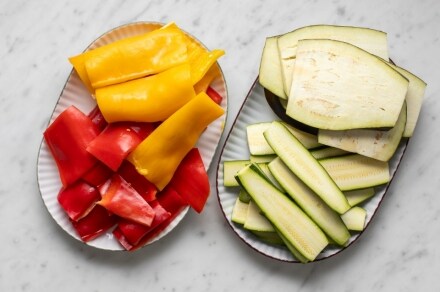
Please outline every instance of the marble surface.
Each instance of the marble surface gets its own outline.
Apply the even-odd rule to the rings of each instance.
[[[179,1],[126,1],[122,0],[100,1],[1,0],[0,5],[0,133],[1,140],[0,171],[0,291],[184,291],[353,291],[440,291],[440,253],[437,245],[440,240],[440,152],[439,147],[440,79],[438,54],[440,47],[440,1],[386,1],[380,0],[358,1],[293,1],[289,0],[257,1]],[[367,26],[388,32],[390,55],[395,62],[416,74],[429,83],[416,133],[410,141],[405,157],[380,211],[359,241],[341,254],[325,261],[306,265],[288,264],[269,259],[248,248],[228,227],[219,208],[214,186],[205,211],[199,215],[191,211],[178,227],[162,241],[134,253],[108,252],[88,247],[71,238],[56,225],[46,210],[39,193],[36,175],[37,154],[43,131],[71,68],[66,58],[81,51],[93,40],[104,32],[118,25],[143,20],[166,22],[173,21],[196,36],[210,48],[223,47],[227,53],[220,61],[227,79],[230,105],[223,143],[244,98],[257,75],[260,56],[265,37],[287,32],[301,26],[320,23]],[[209,172],[213,187],[216,173],[214,166]]]

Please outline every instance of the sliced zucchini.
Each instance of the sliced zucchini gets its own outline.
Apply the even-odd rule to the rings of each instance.
[[[224,161],[223,168],[223,183],[225,187],[232,187],[237,186],[239,185],[235,178],[235,174],[242,168],[251,162],[248,160],[232,160],[230,161]]]
[[[424,95],[427,84],[421,79],[410,72],[400,67],[390,64],[391,68],[392,67],[404,76],[409,80],[409,84],[408,91],[406,96],[407,110],[407,119],[403,136],[406,137],[411,137],[414,131],[419,115],[421,108]]]
[[[262,54],[259,71],[259,83],[265,88],[270,91],[274,94],[283,99],[287,99],[287,95],[285,93],[283,89],[282,77],[281,72],[281,64],[278,49],[277,40],[277,36],[265,38],[266,39]]]
[[[287,96],[289,97],[292,80],[293,69],[297,52],[297,44],[299,40],[308,39],[332,39],[347,42],[359,47],[383,59],[388,61],[388,51],[387,36],[385,32],[367,28],[342,26],[324,25],[311,26],[303,27],[283,35],[278,38],[278,48],[281,60],[281,69],[283,80],[283,87]]]
[[[319,147],[323,145],[322,144],[318,142],[318,140],[317,135],[316,135],[302,131],[284,122],[282,122],[285,127],[298,139],[305,148],[310,149],[314,149]]]
[[[273,159],[277,157],[275,154],[270,154],[268,155],[250,155],[250,161],[256,163],[268,163],[273,160]]]
[[[267,142],[263,134],[266,129],[271,125],[271,122],[264,122],[248,125],[246,129],[247,131],[247,137],[249,150],[252,155],[257,156],[267,156],[275,154],[275,153],[271,147]],[[322,145],[318,141],[317,136],[297,129],[283,122],[282,122],[292,134],[308,149],[316,148]]]
[[[237,198],[237,199],[234,205],[231,216],[231,221],[236,223],[239,224],[244,224],[247,216],[248,208],[249,204],[243,202]]]
[[[263,241],[270,244],[279,245],[285,245],[284,242],[276,231],[270,232],[264,232],[256,231],[252,231],[253,235],[254,234]]]
[[[307,263],[311,260],[308,259],[300,253],[296,247],[280,232],[277,230],[279,236],[289,250],[298,261],[302,263]]]
[[[291,91],[289,97],[286,114],[296,120],[315,128],[333,130],[341,130],[361,128],[390,128],[395,125],[401,111],[408,87],[408,80],[395,70],[385,61],[359,48],[348,43],[332,40],[300,40],[298,44]]]
[[[337,131],[327,130],[319,130],[318,137],[319,142],[323,144],[366,156],[383,161],[388,161],[394,154],[402,138],[405,128],[407,113],[405,101],[400,114],[395,126],[389,130],[357,129]]]
[[[339,148],[331,147],[322,147],[324,148],[315,149],[311,151],[310,151],[312,155],[315,159],[322,159],[332,157],[340,156],[348,154],[350,154],[350,152],[344,150]]]
[[[246,218],[245,219],[243,227],[248,230],[252,231],[267,232],[275,232],[274,228],[270,222],[265,216],[261,214],[261,211],[259,207],[251,200],[248,205]]]
[[[280,158],[275,158],[268,166],[271,172],[276,179],[293,199],[316,224],[333,240],[339,245],[343,245],[350,239],[350,234],[339,215],[308,187],[294,174],[289,169]]]
[[[296,175],[322,199],[333,209],[340,214],[345,213],[350,207],[344,195],[329,175],[321,165],[287,128],[280,122],[275,121],[264,133],[265,138],[276,153],[292,172]]]
[[[381,161],[357,154],[352,154],[343,156],[319,160],[319,162],[342,191],[347,191],[351,190],[367,188],[384,184],[390,182],[389,163]]]
[[[261,123],[251,124],[246,127],[248,145],[250,154],[253,155],[271,155],[275,153],[270,146],[266,141],[262,133],[270,126],[270,122],[263,122]]]
[[[251,199],[250,195],[244,190],[242,189],[241,188],[238,195],[238,199],[242,202],[245,203],[249,203]]]
[[[278,188],[280,191],[284,193],[285,191],[278,181],[273,175],[271,171],[268,166],[268,163],[259,163],[258,166],[264,174],[274,186]]]
[[[326,236],[318,226],[291,200],[282,193],[266,179],[262,177],[254,164],[250,164],[242,169],[237,173],[236,178],[244,189],[249,193],[253,200],[279,232],[287,243],[291,245],[303,255],[308,261],[313,261],[327,245],[328,241]]]
[[[373,196],[374,196],[375,192],[374,188],[369,188],[343,192],[345,195],[348,201],[351,206],[355,206],[367,200]]]
[[[363,231],[365,227],[366,217],[367,213],[366,210],[358,206],[355,206],[349,210],[345,213],[341,215],[341,217],[343,221],[349,230],[356,231]]]

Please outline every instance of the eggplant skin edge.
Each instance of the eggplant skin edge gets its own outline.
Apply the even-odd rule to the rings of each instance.
[[[264,91],[265,97],[270,107],[275,114],[285,122],[294,127],[300,130],[307,132],[311,134],[318,134],[318,129],[307,125],[300,122],[288,116],[287,115],[285,110],[280,101],[280,98],[265,88],[264,87]]]

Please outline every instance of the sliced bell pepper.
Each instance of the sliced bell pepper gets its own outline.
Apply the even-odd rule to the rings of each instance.
[[[161,206],[172,215],[158,225],[143,236],[136,245],[131,244],[128,239],[123,233],[119,227],[115,228],[113,232],[114,235],[125,249],[132,251],[136,250],[140,248],[149,242],[157,236],[169,226],[171,222],[175,219],[188,204],[186,202],[176,191],[169,187],[168,187],[161,191],[158,195],[157,200]]]
[[[119,216],[150,227],[155,215],[154,209],[125,181],[119,175],[115,174],[112,177],[108,186],[104,188],[105,190],[102,194],[102,199],[96,203],[101,205],[111,212]]]
[[[191,66],[191,76],[192,84],[194,85],[200,81],[218,59],[225,54],[224,50],[216,49],[210,51],[195,39],[188,36],[185,32],[181,31],[183,37],[187,46],[188,61]],[[169,24],[176,29],[180,29],[174,24]]]
[[[131,250],[135,250],[149,242],[157,236],[167,228],[172,222],[183,210],[188,205],[185,201],[176,191],[169,187],[168,187],[158,194],[158,201],[164,209],[171,213],[171,216],[160,224],[155,228],[144,236],[143,237],[136,246],[132,247]]]
[[[187,201],[180,196],[173,188],[169,187],[168,187],[163,190],[157,194],[157,200],[162,207],[173,215],[176,215],[180,213],[184,208],[188,206],[188,205]]]
[[[154,30],[144,34],[122,39],[101,47],[89,51],[69,59],[77,72],[89,89],[94,89],[108,85],[115,84],[161,72],[186,61],[187,59],[187,48],[180,30],[173,26],[164,26],[163,28]]]
[[[202,79],[197,82],[194,86],[194,87],[196,94],[200,93],[201,92],[206,92],[209,86],[219,74],[220,70],[217,66],[214,65],[209,68],[209,69],[206,73],[202,78]]]
[[[180,164],[169,184],[169,186],[177,192],[196,212],[201,213],[205,205],[210,193],[210,187],[209,178],[199,151],[197,148],[193,148],[185,157]]]
[[[132,164],[126,160],[124,161],[118,170],[118,174],[128,183],[143,197],[145,201],[150,202],[156,199],[157,189],[154,184],[148,181],[144,176],[140,175]]]
[[[189,63],[185,63],[155,75],[97,89],[96,92],[96,99],[99,107],[107,122],[111,123],[121,121],[150,122],[162,121],[166,119],[195,96],[193,85],[191,82],[191,75]]]
[[[207,95],[215,102],[220,105],[223,99],[223,97],[216,91],[211,87],[208,87],[206,91]]]
[[[44,132],[44,138],[54,158],[58,168],[61,181],[63,186],[67,186],[80,178],[95,165],[97,161],[86,149],[88,144],[99,134],[99,130],[89,117],[88,117],[74,106],[70,106],[62,112]]]
[[[116,216],[110,213],[103,207],[99,205],[95,205],[95,207],[91,210],[89,214],[78,221],[72,221],[73,226],[80,237],[83,241],[87,242],[96,238],[100,235],[108,230],[116,224],[118,220]]]
[[[182,160],[185,156],[195,145],[200,136],[208,125],[217,118],[224,114],[224,110],[209,98],[206,94],[202,92],[191,100],[162,123],[142,142],[133,150],[127,158],[136,168],[139,173],[143,175],[160,190],[164,189],[171,179],[175,171]]]
[[[209,70],[210,68],[217,60],[219,58],[225,54],[224,50],[215,49],[211,51],[201,50],[195,53],[189,57],[189,61],[191,65],[191,77],[193,85],[197,84],[205,75]]]
[[[150,203],[155,212],[155,216],[153,222],[149,227],[129,220],[123,219],[118,222],[118,227],[131,245],[137,245],[144,236],[170,217],[171,217],[171,213],[164,209],[156,200]]]
[[[98,161],[87,173],[82,176],[82,180],[95,187],[99,187],[101,185],[109,179],[113,173],[114,172],[110,169],[104,164]]]
[[[154,131],[157,126],[157,124],[155,123],[129,123],[131,124],[130,127],[138,136],[141,140],[143,140]]]
[[[137,134],[131,127],[131,123],[119,122],[121,123],[111,123],[93,140],[87,145],[87,151],[111,169],[111,170],[116,171],[129,153],[131,151],[142,141]]]
[[[108,123],[107,123],[98,106],[96,105],[92,111],[90,112],[89,112],[88,116],[97,127],[100,132],[103,130],[104,130]]]
[[[101,198],[100,194],[96,188],[90,185],[83,181],[80,180],[65,188],[62,188],[58,194],[57,199],[61,206],[65,211],[69,217],[72,221],[77,221],[88,214],[95,204]]]
[[[135,246],[131,244],[118,227],[116,227],[112,232],[114,237],[115,237],[124,249],[130,251],[134,249],[135,247]]]

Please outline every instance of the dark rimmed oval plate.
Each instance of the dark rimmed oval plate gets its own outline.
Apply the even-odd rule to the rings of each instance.
[[[217,173],[217,186],[218,200],[227,222],[235,234],[245,243],[253,249],[266,256],[274,259],[286,262],[299,263],[292,255],[287,248],[280,246],[268,244],[260,240],[254,235],[231,221],[232,210],[236,200],[238,192],[238,188],[224,187],[223,182],[223,165],[224,161],[233,160],[245,160],[249,159],[249,153],[246,136],[246,126],[250,124],[261,122],[268,122],[281,119],[271,109],[266,100],[264,89],[258,82],[258,77],[251,88],[229,132],[220,155]],[[376,188],[376,195],[361,206],[367,210],[366,229],[378,210],[387,192],[390,183]],[[362,231],[352,235],[346,247],[339,247],[330,245],[317,257],[316,261],[324,260],[341,252],[353,244],[362,234]],[[399,146],[396,152],[390,162],[390,173],[392,179],[394,177],[407,146],[408,139],[404,139]]]
[[[43,201],[50,214],[59,226],[75,239],[81,241],[65,213],[58,203],[57,196],[61,186],[57,167],[43,138],[41,143],[38,155],[37,170],[37,178],[40,191]],[[218,70],[217,78],[212,82],[211,87],[217,91],[223,98],[221,105],[225,111],[224,115],[212,123],[208,127],[200,138],[197,145],[200,151],[205,167],[209,167],[216,151],[223,131],[225,122],[227,115],[227,91],[225,79],[222,71],[218,63],[214,64]],[[96,103],[80,80],[76,72],[72,70],[60,95],[48,124],[52,123],[59,114],[70,105],[74,105],[85,113],[90,112],[96,105]],[[163,26],[163,23],[151,22],[137,22],[120,26],[105,33],[92,43],[86,50],[90,50],[110,43],[120,39],[148,32]],[[106,250],[124,250],[113,235],[110,229],[108,232],[91,241],[87,242],[87,245]],[[188,206],[172,221],[170,225],[154,238],[144,245],[150,244],[163,237],[174,229],[181,222],[188,210]],[[196,38],[188,34],[189,36],[198,41]]]

